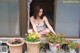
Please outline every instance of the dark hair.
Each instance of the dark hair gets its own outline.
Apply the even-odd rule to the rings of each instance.
[[[39,13],[40,9],[44,9],[41,6],[38,6],[34,8],[34,13],[33,13],[34,19],[36,19]],[[42,19],[43,18],[43,14],[41,16],[40,18]],[[44,12],[43,13],[44,13]]]

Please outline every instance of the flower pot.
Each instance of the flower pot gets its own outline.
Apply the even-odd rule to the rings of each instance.
[[[69,52],[72,53],[76,53],[75,49],[70,49]]]
[[[27,52],[30,53],[39,53],[39,45],[41,41],[37,42],[26,42],[27,44]]]
[[[58,48],[56,46],[60,44],[53,45],[52,43],[49,43],[49,46],[52,53],[58,53]]]
[[[9,49],[10,53],[22,53],[22,47],[24,43],[24,40],[23,39],[19,39],[21,40],[21,43],[17,44],[10,44],[16,40],[14,39],[12,39],[8,41],[7,44],[9,47]]]

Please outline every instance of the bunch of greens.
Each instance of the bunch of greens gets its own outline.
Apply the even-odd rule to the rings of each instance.
[[[15,41],[10,44],[20,44],[21,42],[21,40],[19,39],[15,39]]]
[[[47,35],[47,40],[46,38],[47,42],[54,44],[52,45],[58,44],[62,44],[67,43],[63,40],[66,40],[64,38],[64,34],[62,34],[56,35],[52,33],[47,33],[49,34],[45,34]]]
[[[71,40],[68,44],[68,48],[70,49],[74,49],[78,48],[78,43],[76,43],[72,41]]]

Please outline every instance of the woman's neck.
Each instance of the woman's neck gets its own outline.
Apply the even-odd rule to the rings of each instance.
[[[36,20],[40,20],[40,19],[39,15],[36,19]]]

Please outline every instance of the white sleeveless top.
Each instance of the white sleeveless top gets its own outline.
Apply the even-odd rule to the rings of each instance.
[[[40,22],[37,24],[36,25],[37,31],[40,32],[46,29],[46,26],[44,22],[42,22],[44,21]]]

